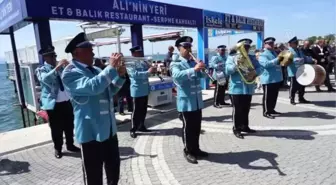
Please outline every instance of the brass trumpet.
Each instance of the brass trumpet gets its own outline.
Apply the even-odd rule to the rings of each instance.
[[[132,68],[134,69],[136,65],[136,63],[141,61],[145,63],[146,63],[149,68],[152,67],[157,68],[157,66],[155,63],[153,66],[153,61],[152,57],[122,57],[121,60],[123,66],[124,64],[126,68]],[[165,81],[164,80],[157,72],[156,74],[159,79],[160,77],[161,82]]]
[[[210,74],[207,68],[204,68],[202,71],[202,73],[205,73],[212,81],[216,81],[215,80]],[[189,54],[193,60],[197,63],[201,63],[200,62],[191,52]]]

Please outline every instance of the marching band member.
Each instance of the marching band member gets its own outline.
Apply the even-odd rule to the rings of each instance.
[[[298,68],[305,63],[313,63],[313,61],[311,57],[310,58],[304,55],[302,51],[303,50],[298,49],[298,41],[296,36],[294,37],[288,41],[290,48],[289,46],[289,51],[293,53],[294,55],[294,61],[288,67],[287,65],[288,77],[290,77],[291,82],[290,85],[290,103],[295,106],[295,95],[298,90],[299,96],[299,103],[310,103],[310,101],[307,101],[304,97],[305,90],[305,86],[300,85],[297,81],[295,75]]]
[[[204,105],[202,98],[202,94],[200,82],[200,79],[206,75],[200,72],[201,70],[205,68],[205,64],[201,62],[197,63],[194,61],[190,60],[191,56],[190,55],[192,44],[193,38],[185,36],[178,39],[175,44],[180,54],[179,58],[175,59],[170,66],[171,71],[173,80],[177,87],[177,111],[181,113],[182,117],[183,126],[182,131],[182,139],[185,147],[184,150],[184,156],[189,163],[197,164],[197,158],[202,157],[207,157],[208,153],[201,151],[199,147],[199,139],[201,130],[202,112]]]
[[[137,137],[136,131],[145,132],[149,132],[144,123],[146,118],[148,101],[148,96],[150,91],[149,86],[149,75],[156,72],[156,68],[148,66],[147,62],[141,61],[135,61],[135,65],[134,68],[129,68],[127,69],[131,82],[131,97],[133,98],[134,106],[131,121],[132,119],[132,127],[130,131],[130,135],[133,139]],[[142,57],[142,48],[139,46],[135,46],[130,49],[133,57]]]
[[[226,62],[226,69],[225,67],[226,74],[230,76],[229,89],[229,94],[231,95],[233,104],[233,121],[234,123],[233,132],[236,137],[242,139],[244,138],[241,132],[254,133],[257,132],[249,128],[249,122],[248,118],[253,94],[255,89],[255,84],[246,84],[242,79],[238,71],[238,64],[242,62],[238,60],[236,65],[237,56],[238,52],[232,52],[232,55],[229,56]],[[249,55],[250,60],[254,67],[255,71],[252,72],[248,75],[255,77],[262,73],[262,68],[259,63],[253,55]],[[242,39],[237,42],[245,42],[244,46],[247,53],[248,53],[250,48],[250,44],[252,43],[252,39]]]
[[[41,108],[46,111],[49,118],[49,124],[50,124],[52,140],[54,144],[55,154],[55,158],[60,158],[64,155],[62,153],[63,137],[63,131],[66,138],[67,151],[78,152],[81,150],[74,145],[73,133],[74,125],[74,119],[73,110],[68,93],[65,90],[60,76],[64,68],[69,63],[65,60],[62,60],[59,62],[56,61],[57,55],[54,50],[54,46],[51,46],[47,48],[42,48],[39,52],[40,55],[42,55],[45,62],[44,65],[36,69],[36,75],[41,85],[42,90],[41,93],[41,102],[42,104]]]
[[[274,43],[276,39],[272,37],[269,37],[264,40],[264,46],[265,48],[263,53],[259,57],[259,61],[260,65],[265,69],[260,77],[261,83],[263,87],[263,100],[262,104],[263,106],[263,116],[267,118],[274,119],[274,115],[279,115],[282,114],[274,110],[276,105],[279,91],[283,80],[282,69],[280,65],[281,58],[279,58],[274,50]]]
[[[217,81],[213,82],[216,84],[214,95],[214,107],[218,108],[222,108],[222,106],[227,105],[231,105],[225,102],[225,91],[227,87],[228,83],[228,79],[225,74],[225,63],[227,58],[225,55],[226,47],[225,45],[221,45],[217,47],[217,55],[212,57],[210,62],[210,66],[214,69],[213,74],[213,78]],[[218,82],[222,80],[226,80],[225,84],[220,84],[220,82]]]
[[[73,57],[72,63],[65,68],[62,78],[65,87],[70,94],[72,103],[74,108],[75,121],[75,135],[77,142],[81,144],[83,167],[85,185],[103,185],[103,178],[102,169],[104,164],[108,184],[118,185],[120,170],[120,158],[118,144],[116,121],[113,108],[113,95],[117,93],[125,81],[124,76],[126,72],[126,68],[120,65],[120,61],[121,55],[117,54],[112,54],[110,60],[110,64],[105,67],[104,70],[92,66],[94,53],[93,53],[92,45],[86,38],[85,33],[80,33],[70,41],[65,50],[66,53],[71,53]]]

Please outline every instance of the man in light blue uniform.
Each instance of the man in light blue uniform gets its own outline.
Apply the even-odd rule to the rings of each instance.
[[[84,178],[85,185],[103,185],[103,178],[102,169],[104,164],[107,180],[107,184],[112,185],[118,185],[120,170],[120,158],[118,144],[116,120],[114,115],[113,96],[122,86],[125,80],[124,76],[126,72],[126,68],[120,64],[121,58],[121,54],[112,54],[110,60],[110,64],[106,66],[103,71],[97,67],[93,67],[93,53],[92,45],[87,39],[85,33],[80,33],[70,41],[65,50],[66,53],[71,53],[73,57],[72,62],[64,70],[62,78],[65,87],[70,94],[74,110],[75,122],[75,135],[77,142],[81,144]]]
[[[312,58],[310,57],[305,56],[302,51],[298,47],[298,42],[297,37],[295,37],[288,41],[288,42],[290,46],[289,49],[294,55],[294,59],[293,63],[288,66],[287,69],[288,73],[288,77],[290,77],[290,103],[295,106],[295,95],[298,90],[299,96],[299,103],[310,103],[310,101],[307,101],[304,97],[305,90],[305,86],[303,86],[297,82],[296,77],[296,72],[298,68],[302,65],[306,63],[314,63]]]
[[[45,62],[44,65],[36,69],[36,75],[41,85],[41,109],[46,111],[48,115],[51,132],[52,140],[54,144],[55,154],[55,158],[61,158],[63,155],[62,151],[63,139],[63,131],[66,138],[67,151],[78,152],[81,150],[74,145],[73,133],[74,125],[74,119],[73,110],[68,93],[65,90],[62,82],[60,76],[64,68],[68,63],[66,60],[62,60],[59,62],[56,61],[57,56],[52,45],[46,48],[42,48],[39,52],[40,55],[42,55]]]
[[[205,68],[205,64],[201,62],[199,63],[190,60],[191,56],[190,55],[192,45],[191,44],[193,40],[191,37],[185,36],[178,39],[175,43],[175,45],[180,53],[179,57],[174,59],[170,66],[171,71],[173,80],[177,87],[177,111],[181,113],[182,120],[183,124],[182,132],[182,140],[185,146],[184,151],[184,156],[188,162],[193,164],[197,164],[197,157],[207,157],[208,153],[201,151],[199,147],[199,140],[201,129],[202,114],[202,110],[204,106],[202,98],[202,92],[200,82],[201,78],[205,77],[204,73],[200,72]]]
[[[210,67],[214,69],[212,77],[217,81],[214,82],[216,85],[214,93],[214,107],[218,108],[222,108],[222,106],[229,105],[231,105],[225,102],[225,91],[227,88],[228,83],[228,79],[225,74],[225,63],[227,58],[225,55],[226,47],[225,45],[221,45],[217,47],[217,55],[213,56],[211,59],[210,63]],[[223,81],[225,82],[223,85]]]
[[[260,54],[259,58],[259,62],[262,67],[263,65],[264,71],[260,77],[260,81],[263,87],[263,98],[262,102],[263,108],[263,116],[267,118],[274,119],[274,115],[279,115],[282,114],[274,110],[277,102],[278,95],[283,79],[282,69],[280,63],[283,58],[277,55],[274,49],[274,44],[276,39],[272,37],[267,37],[269,38],[264,39],[264,52]]]
[[[149,79],[150,74],[155,73],[156,69],[153,67],[149,66],[149,64],[144,61],[135,61],[135,66],[127,68],[127,71],[129,75],[131,83],[131,97],[133,98],[134,106],[132,116],[132,127],[130,131],[130,135],[133,139],[137,137],[136,131],[145,132],[150,132],[145,126],[145,120],[147,112],[148,96],[150,91],[149,86]],[[143,57],[143,49],[139,46],[135,46],[130,49],[133,57]]]
[[[226,69],[225,67],[226,74],[230,76],[229,89],[229,94],[231,95],[233,104],[233,121],[234,123],[233,132],[236,137],[242,139],[244,138],[241,132],[252,133],[257,132],[249,128],[249,113],[251,105],[252,96],[254,93],[255,88],[255,84],[247,84],[243,81],[241,76],[238,71],[238,66],[236,65],[242,62],[238,60],[239,52],[233,52],[232,50],[232,55],[229,56],[226,62]],[[249,55],[250,60],[253,65],[255,70],[249,74],[252,78],[260,75],[263,71],[262,67],[253,55]],[[237,43],[244,42],[244,46],[247,53],[248,53],[250,48],[250,44],[252,43],[252,39],[241,39]]]

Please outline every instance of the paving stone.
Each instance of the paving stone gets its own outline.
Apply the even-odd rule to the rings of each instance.
[[[212,102],[206,103],[207,107],[203,110],[202,133],[200,140],[200,148],[210,153],[208,159],[200,160],[198,165],[187,163],[183,156],[183,145],[181,137],[181,123],[177,118],[177,113],[175,112],[152,118],[146,121],[147,126],[156,131],[145,135],[141,135],[134,140],[129,137],[130,123],[119,126],[118,136],[121,156],[121,168],[120,185],[135,185],[140,184],[151,185],[244,185],[293,185],[312,184],[333,185],[336,181],[336,127],[332,128],[329,126],[335,123],[336,112],[325,108],[314,109],[313,105],[309,105],[293,107],[281,101],[277,105],[277,110],[286,114],[271,121],[263,118],[261,114],[260,96],[254,96],[253,101],[253,107],[250,114],[250,121],[251,127],[274,128],[267,131],[261,131],[256,135],[246,136],[244,140],[237,139],[232,134],[231,108],[216,109],[211,106]],[[55,159],[53,155],[53,148],[52,144],[37,147],[0,157],[0,185],[46,185],[50,184],[65,185],[76,185],[83,184],[81,160],[79,155],[68,153],[61,159]],[[331,100],[332,95],[319,96],[313,93],[307,93],[307,99],[314,100],[321,102]],[[280,98],[287,98],[288,94],[280,92]],[[328,111],[323,113],[321,109]]]

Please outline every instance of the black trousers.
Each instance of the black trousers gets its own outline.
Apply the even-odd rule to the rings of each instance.
[[[262,102],[263,108],[263,113],[270,113],[273,111],[274,111],[276,105],[279,92],[279,90],[282,84],[282,82],[277,82],[279,83],[275,83],[267,84],[263,85],[263,98]]]
[[[181,112],[182,120],[183,124],[182,133],[182,140],[184,144],[185,148],[185,152],[195,155],[200,149],[199,148],[199,139],[201,131],[202,111],[201,109],[199,110],[188,112]]]
[[[148,101],[148,96],[142,96],[144,97],[139,97],[133,98],[133,104],[134,104],[132,116],[131,121],[132,119],[132,126],[131,131],[135,131],[142,127],[144,127],[145,117],[146,119]]]
[[[330,80],[330,76],[329,78],[330,72],[329,65],[327,64],[319,64],[325,69],[326,73],[326,77],[324,83],[324,84],[328,89],[332,89],[332,86]],[[315,86],[316,89],[318,89],[321,87],[319,86]]]
[[[221,105],[225,103],[225,92],[228,86],[228,78],[227,81],[224,85],[219,85],[216,80],[212,83],[216,84],[214,94],[214,104],[217,105]]]
[[[133,110],[133,100],[131,96],[129,95],[118,95],[118,101],[119,109],[119,113],[124,113],[124,98],[126,98],[127,106],[129,112],[132,112]]]
[[[249,115],[251,104],[252,99],[252,95],[232,95],[233,111],[232,115],[234,124],[234,129],[238,131],[241,131],[249,127]]]
[[[305,86],[300,85],[297,81],[296,78],[297,77],[291,77],[290,89],[289,94],[290,92],[289,96],[290,94],[290,99],[295,99],[295,95],[297,91],[299,94],[299,100],[303,100],[304,98],[305,90]]]
[[[281,68],[282,70],[283,80],[280,87],[283,86],[287,86],[288,77],[287,68],[287,67],[282,66]]]
[[[65,134],[66,140],[66,145],[69,146],[73,145],[74,141],[73,136],[74,136],[73,132],[74,128],[74,121],[73,108],[69,100],[65,102],[62,102],[56,103],[54,109],[52,110],[47,110],[47,113],[49,118],[49,122],[51,130],[51,134],[55,149],[60,151],[62,150],[63,140],[63,133]]]
[[[119,151],[118,140],[117,135],[112,136],[112,133],[110,138],[102,142],[94,141],[88,142],[81,145],[82,156],[84,179],[84,185],[103,185],[103,172],[102,170],[104,165],[108,185],[117,185],[119,180],[120,172],[120,156]]]

